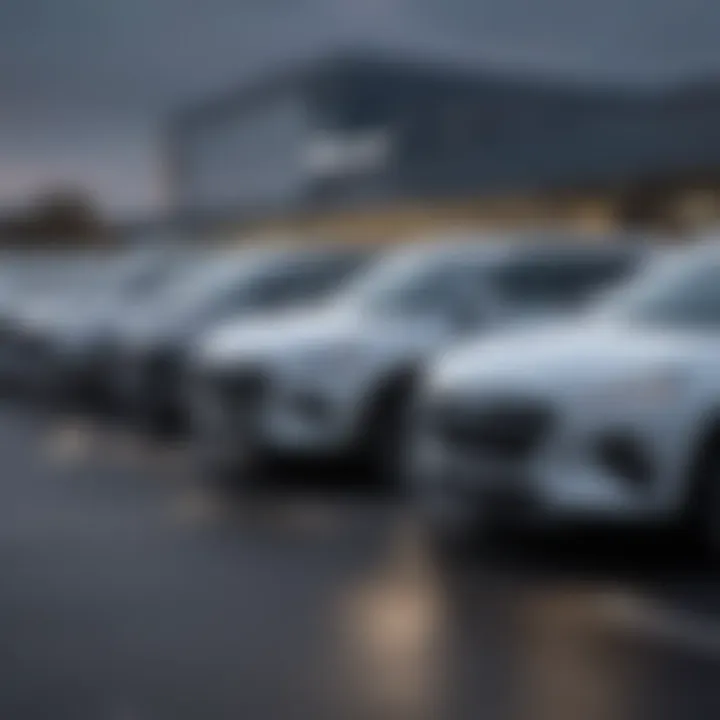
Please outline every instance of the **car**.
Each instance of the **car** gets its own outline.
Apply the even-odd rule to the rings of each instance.
[[[203,340],[194,357],[193,423],[197,462],[215,472],[249,479],[269,458],[358,459],[377,475],[391,478],[396,475],[404,421],[418,376],[429,359],[463,337],[493,332],[514,323],[537,322],[543,315],[570,312],[593,294],[633,272],[643,253],[636,248],[607,245],[587,246],[542,242],[492,242],[484,236],[450,237],[438,241],[415,243],[389,252],[323,307],[277,317],[273,322],[240,322],[221,328]]]
[[[585,314],[541,328],[520,330],[457,347],[431,365],[419,390],[407,452],[407,482],[433,538],[456,539],[491,528],[592,523],[654,527],[682,527],[717,551],[720,544],[720,245],[706,243],[659,259],[627,286]]]
[[[51,397],[84,408],[109,408],[112,386],[110,381],[114,364],[116,330],[132,315],[142,313],[174,278],[188,267],[195,267],[200,255],[199,251],[171,244],[153,244],[107,255],[88,272],[84,267],[86,277],[76,282],[73,292],[61,296],[62,302],[54,298],[47,309],[34,320],[34,328],[44,342],[44,363],[40,372],[45,388]]]
[[[18,363],[17,346],[18,331],[22,326],[19,318],[26,303],[32,295],[36,284],[35,278],[39,273],[33,262],[27,257],[14,254],[9,256],[5,254],[0,263],[0,382],[4,391],[12,388],[19,376],[20,363]]]
[[[211,252],[188,267],[164,287],[149,305],[144,304],[128,315],[117,329],[113,341],[118,349],[113,377],[115,394],[131,419],[139,420],[151,430],[183,429],[186,417],[186,384],[187,360],[196,338],[217,324],[231,319],[251,316],[265,318],[284,309],[315,303],[368,261],[373,252],[371,247],[299,242],[294,245],[282,245]]]
[[[52,253],[37,251],[16,260],[0,309],[0,375],[5,384],[25,393],[39,391],[48,362],[48,330],[68,309],[97,268],[96,260],[71,252]]]

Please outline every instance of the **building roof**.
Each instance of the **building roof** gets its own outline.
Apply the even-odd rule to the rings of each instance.
[[[214,115],[240,109],[285,88],[301,86],[305,83],[322,78],[361,72],[391,75],[437,83],[464,85],[468,87],[491,86],[581,98],[612,97],[630,99],[640,94],[652,93],[651,89],[644,87],[634,87],[595,82],[583,82],[565,77],[499,68],[480,68],[470,64],[454,61],[445,56],[362,45],[357,47],[345,46],[317,53],[290,65],[284,63],[270,67],[249,80],[201,98],[195,98],[179,106],[171,114],[171,122],[187,123],[200,122]]]
[[[502,128],[496,138],[478,134],[476,142],[469,142],[461,153],[395,169],[388,182],[332,198],[332,206],[351,206],[393,198],[415,198],[543,191],[550,189],[598,188],[669,181],[680,175],[720,174],[720,83],[706,81],[684,86],[637,89],[582,85],[503,72],[479,71],[420,60],[410,56],[349,50],[319,56],[292,68],[281,68],[231,91],[190,105],[174,117],[176,128],[187,129],[261,101],[264,96],[325,77],[343,77],[360,74],[423,83],[428,87],[449,86],[487,94],[489,108],[497,94],[521,98],[527,104],[515,106],[518,115],[534,107],[538,119],[512,131]],[[268,212],[322,209],[329,201],[301,198],[294,207],[268,208]],[[264,209],[255,207],[252,212],[262,214]]]

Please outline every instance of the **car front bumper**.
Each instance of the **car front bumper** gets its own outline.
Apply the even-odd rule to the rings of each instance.
[[[411,465],[409,475],[417,492],[425,495],[444,494],[492,507],[509,504],[523,509],[523,514],[537,521],[657,522],[667,520],[679,507],[678,481],[687,453],[687,438],[682,438],[676,430],[681,410],[671,414],[631,411],[621,408],[588,409],[587,405],[574,415],[572,409],[552,407],[556,417],[549,432],[530,453],[494,452],[493,445],[466,443],[461,447],[441,434],[423,429],[415,434],[410,451]],[[613,439],[624,453],[610,454],[605,447]]]

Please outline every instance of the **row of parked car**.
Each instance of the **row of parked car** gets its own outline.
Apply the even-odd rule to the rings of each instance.
[[[264,464],[280,457],[357,459],[379,476],[404,483],[436,539],[450,540],[497,525],[571,520],[652,523],[684,521],[712,547],[720,547],[720,250],[707,243],[689,249],[659,252],[628,238],[528,237],[450,237],[389,248],[303,243],[229,250],[163,246],[113,254],[7,259],[0,271],[0,376],[7,386],[54,401],[91,401],[147,428],[172,427],[188,433],[194,459],[208,476],[233,476],[240,483],[260,482]]]

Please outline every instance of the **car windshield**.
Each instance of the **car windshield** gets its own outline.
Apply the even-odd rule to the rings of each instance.
[[[181,270],[177,278],[164,289],[161,305],[179,314],[201,307],[234,288],[245,287],[259,269],[264,268],[264,263],[255,256],[248,258],[224,255],[189,265]]]
[[[444,306],[461,296],[478,299],[485,291],[498,302],[516,312],[541,312],[550,309],[574,308],[632,271],[633,267],[632,255],[620,253],[591,253],[539,251],[530,256],[513,252],[494,255],[490,245],[486,252],[456,251],[400,254],[372,269],[349,288],[346,299],[350,305],[372,314],[405,316],[422,315]]]
[[[498,265],[489,275],[488,281],[495,297],[515,310],[527,312],[576,308],[631,273],[636,265],[633,256],[622,254],[612,255],[542,254],[535,258],[522,259]]]
[[[447,253],[429,252],[400,254],[375,266],[348,287],[341,301],[347,307],[363,313],[387,316],[406,316],[421,315],[445,303],[465,277],[478,276],[479,256],[471,253]]]
[[[107,283],[108,293],[121,299],[132,299],[149,294],[156,291],[176,272],[189,260],[185,254],[169,251],[153,251],[147,250],[133,252],[123,257],[116,259],[107,272]]]
[[[268,309],[316,299],[331,291],[363,262],[368,254],[347,252],[337,253],[320,253],[298,252],[294,253],[277,253],[215,258],[207,263],[188,272],[179,282],[171,284],[166,294],[166,303],[179,315],[209,312],[216,306],[227,306],[227,309]]]
[[[720,328],[720,254],[710,255],[704,253],[693,253],[690,257],[680,258],[674,257],[660,264],[645,277],[609,303],[604,309],[609,314],[637,321],[667,326]]]

